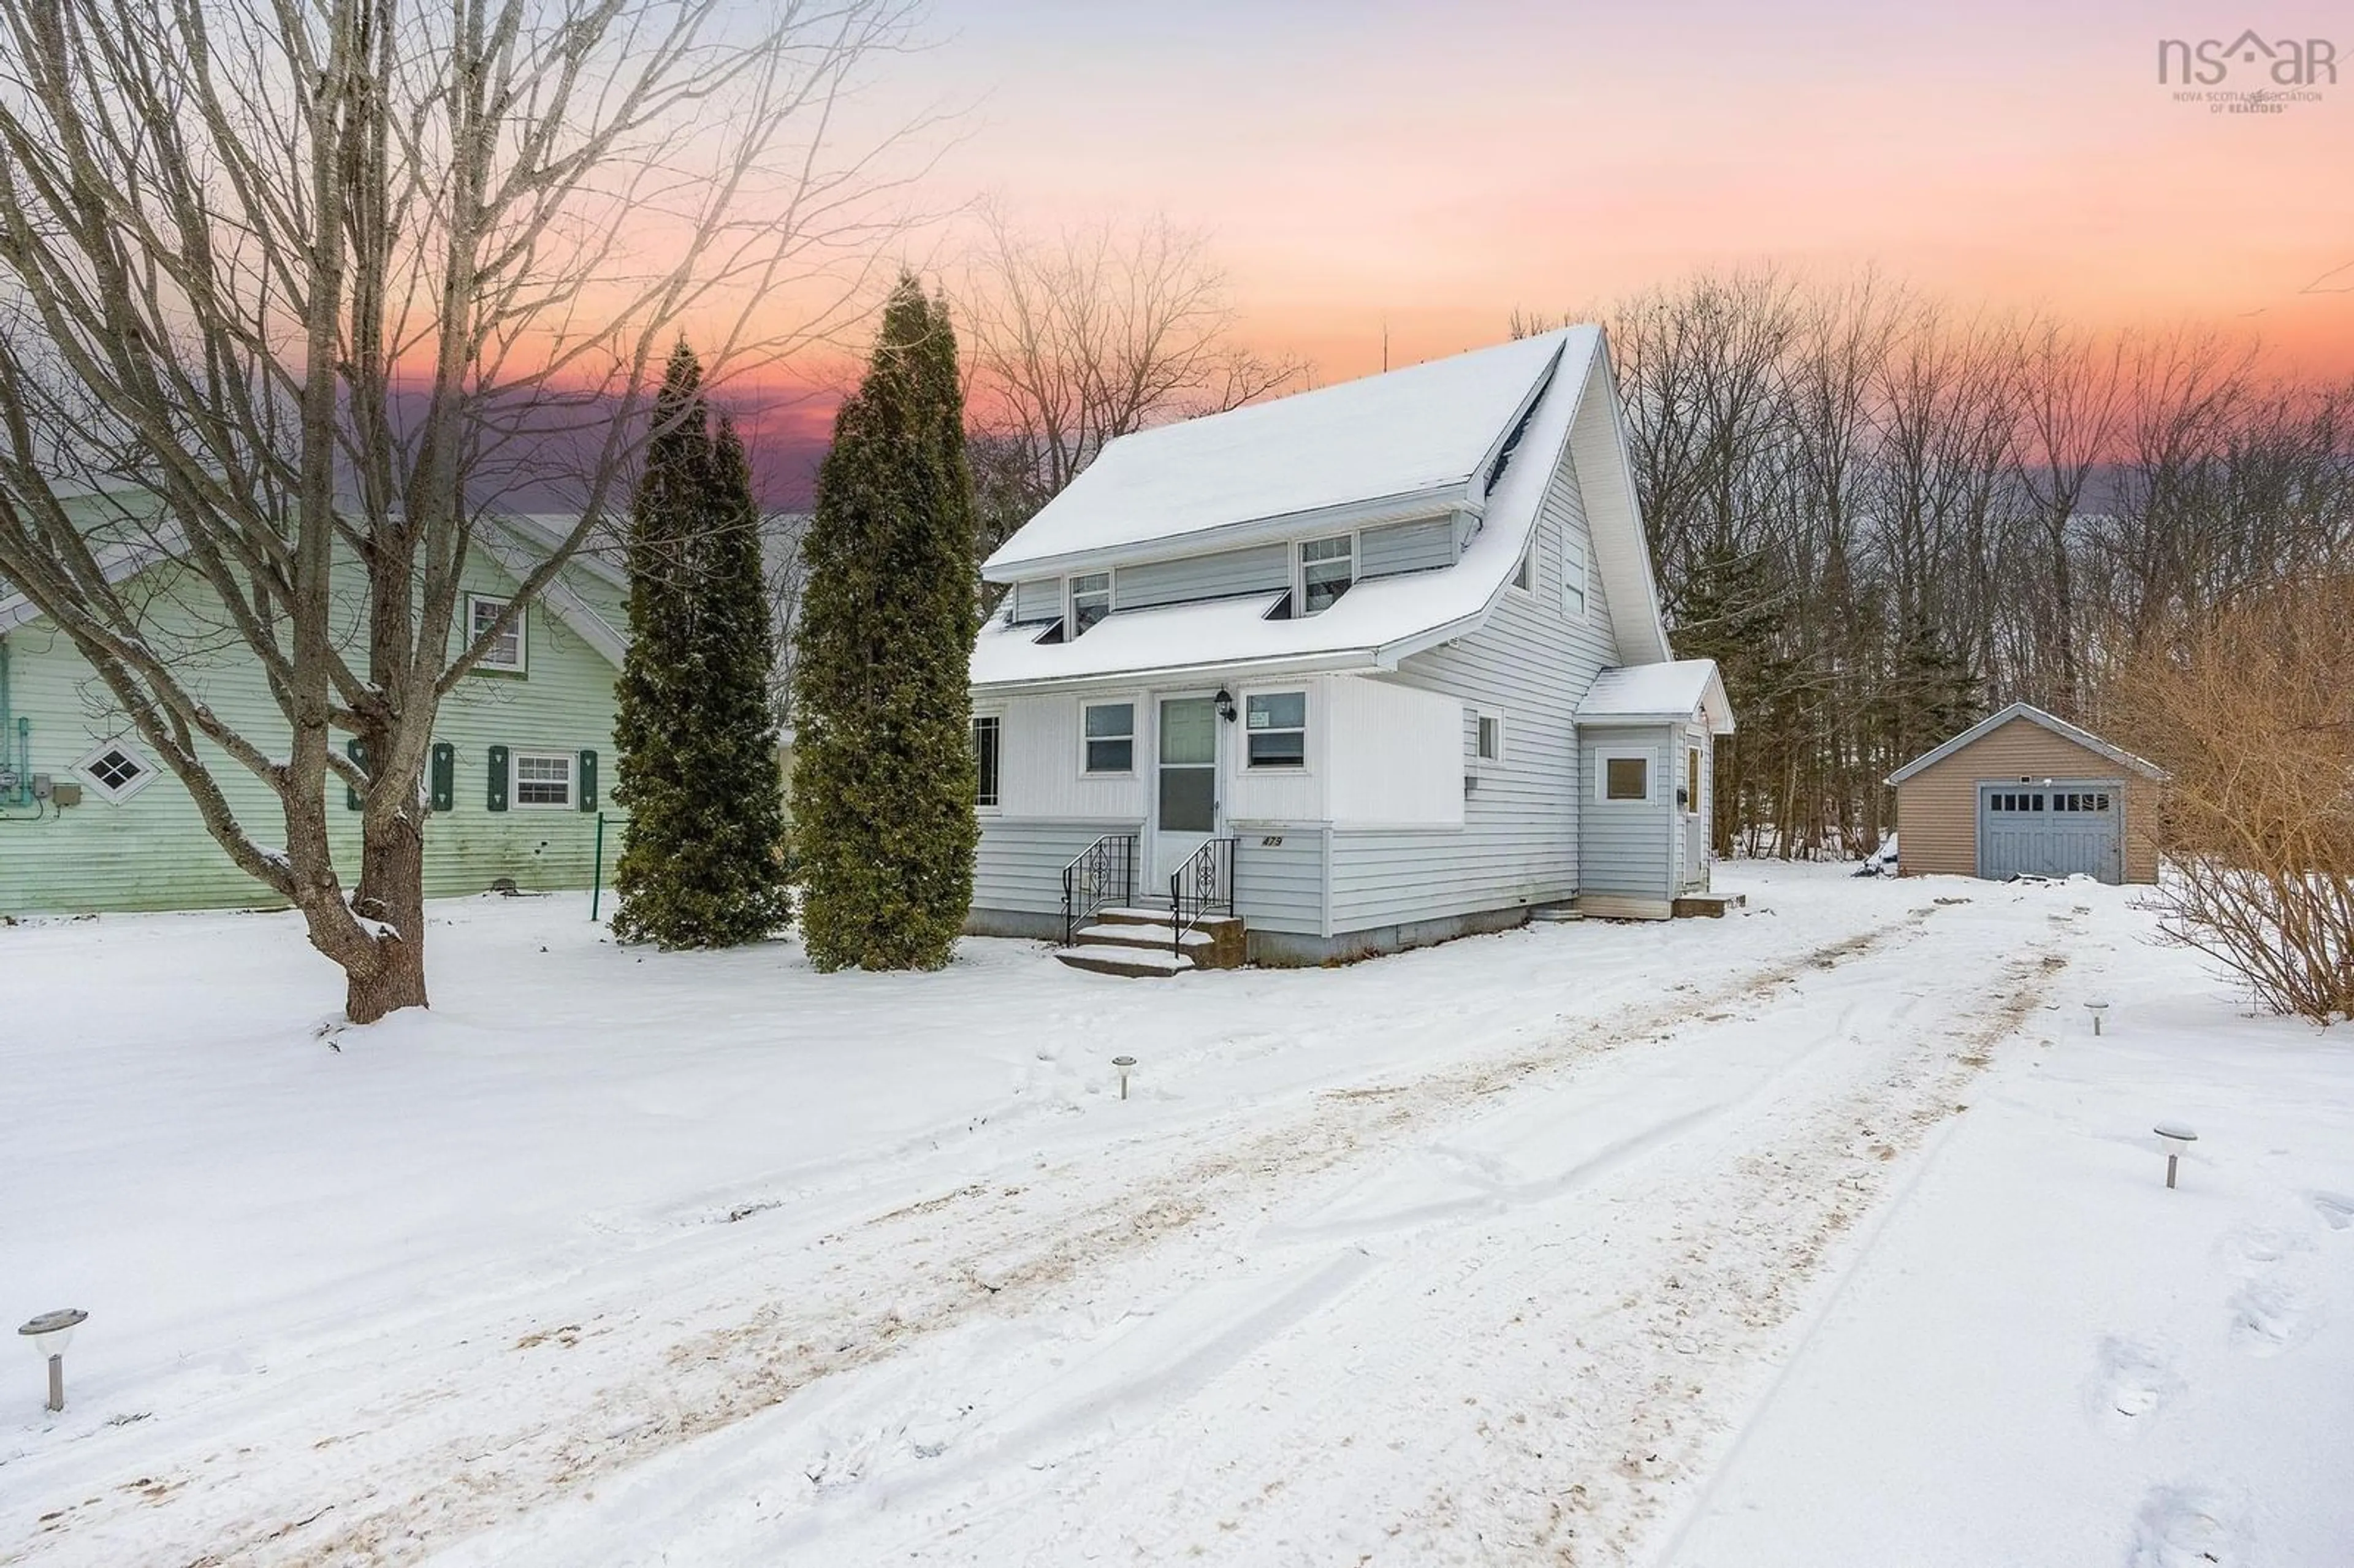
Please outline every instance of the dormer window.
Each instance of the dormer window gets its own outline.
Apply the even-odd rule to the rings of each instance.
[[[1071,637],[1080,636],[1108,615],[1111,607],[1111,577],[1108,572],[1072,577],[1070,580],[1069,626]]]
[[[1354,543],[1352,535],[1304,542],[1300,547],[1303,614],[1313,614],[1330,607],[1352,587],[1354,579]]]

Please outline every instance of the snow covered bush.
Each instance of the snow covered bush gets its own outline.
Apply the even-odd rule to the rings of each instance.
[[[2262,1006],[2322,1022],[2354,1016],[2354,689],[2344,673],[2354,666],[2354,577],[2333,575],[2277,584],[2155,640],[2126,669],[2115,693],[2119,722],[2111,728],[2168,768],[2155,831],[2165,868],[2158,894],[2168,935],[2215,957],[2248,983]]]

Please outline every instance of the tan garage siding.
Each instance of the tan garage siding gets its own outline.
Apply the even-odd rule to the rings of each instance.
[[[2021,778],[2123,779],[2126,781],[2124,822],[2126,881],[2149,884],[2157,878],[2157,851],[2144,831],[2155,810],[2155,786],[2149,779],[2024,717],[2013,719],[1899,784],[1897,807],[1902,874],[1977,874],[1978,787],[1981,781],[2016,781]]]

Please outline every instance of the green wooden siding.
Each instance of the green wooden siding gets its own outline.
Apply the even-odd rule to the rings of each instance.
[[[527,673],[472,675],[442,704],[427,781],[434,809],[426,831],[426,890],[435,896],[479,893],[503,876],[529,890],[586,887],[591,880],[596,810],[488,810],[491,750],[611,755],[615,667],[541,604],[527,609]],[[240,907],[274,902],[265,888],[238,870],[206,832],[196,809],[175,779],[165,773],[119,804],[85,787],[79,805],[0,811],[0,913]],[[12,713],[30,720],[31,768],[61,783],[82,782],[74,767],[100,743],[130,734],[90,670],[52,624],[37,619],[7,633]],[[283,726],[252,664],[203,634],[205,595],[168,563],[142,575],[140,584],[156,594],[157,641],[188,648],[175,662],[198,695],[243,733],[282,751]],[[282,838],[275,795],[239,767],[220,759],[215,774],[254,841],[267,847]],[[359,811],[345,809],[345,785],[331,777],[329,824],[346,884],[357,876]],[[469,569],[466,590],[504,596],[514,582],[487,556],[478,556]],[[350,620],[362,620],[356,583],[353,584]],[[620,840],[608,829],[607,874]]]

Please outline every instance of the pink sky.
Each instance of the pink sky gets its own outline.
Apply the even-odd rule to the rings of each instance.
[[[1496,341],[1513,307],[1571,312],[1710,267],[1771,260],[1829,273],[1869,265],[1966,306],[2040,307],[2103,328],[2200,321],[2260,332],[2285,368],[2354,376],[2354,13],[2302,0],[2096,6],[1991,1],[1918,15],[1852,4],[1603,5],[1233,0],[1134,7],[1101,0],[937,0],[928,52],[887,62],[868,108],[885,113],[948,98],[974,104],[931,180],[941,203],[991,194],[1036,225],[1157,213],[1211,231],[1253,342],[1311,357],[1323,381],[1378,369],[1385,324],[1394,362]],[[2335,38],[2344,80],[2278,115],[2226,115],[2175,98],[2156,78],[2159,38],[2232,38],[2252,25],[2268,37]],[[2264,85],[2243,66],[2226,86]]]

